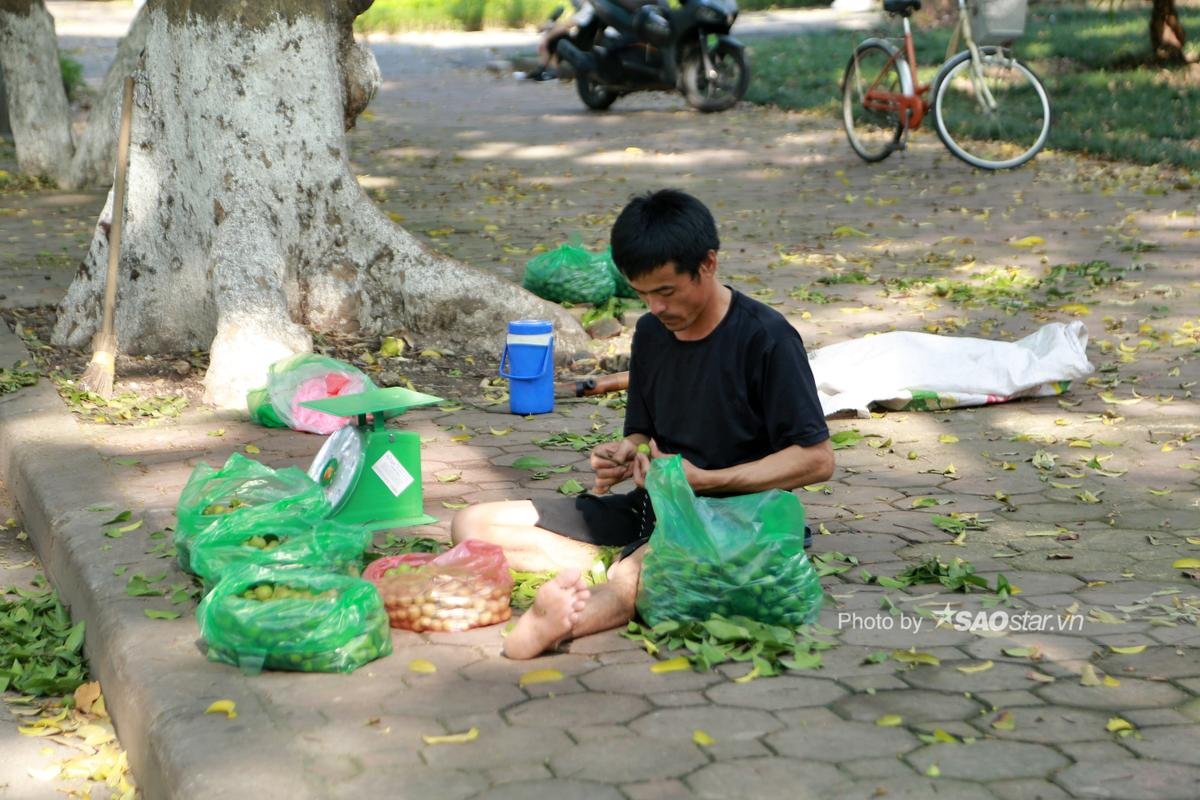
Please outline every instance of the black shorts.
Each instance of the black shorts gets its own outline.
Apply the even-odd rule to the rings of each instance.
[[[625,494],[594,495],[586,493],[572,497],[556,497],[531,500],[538,513],[537,526],[575,540],[601,546],[623,548],[620,557],[624,558],[646,543],[654,527],[655,521],[654,512],[647,493],[640,488]]]
[[[625,558],[646,543],[654,529],[655,515],[648,494],[640,488],[626,494],[594,495],[586,493],[571,497],[544,498],[531,501],[538,513],[537,526],[575,540],[595,545],[622,548],[619,558]],[[812,529],[805,526],[804,549],[809,549],[812,539]]]

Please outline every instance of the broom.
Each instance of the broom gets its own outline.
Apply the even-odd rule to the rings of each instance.
[[[124,209],[127,163],[130,135],[133,94],[133,77],[126,77],[123,89],[123,100],[117,149],[117,160],[111,223],[110,229],[106,281],[101,328],[94,337],[92,358],[80,381],[85,389],[107,399],[112,396],[117,342],[114,326],[114,316]]]

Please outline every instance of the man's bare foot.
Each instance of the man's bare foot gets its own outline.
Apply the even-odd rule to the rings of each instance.
[[[554,647],[567,638],[574,626],[590,595],[579,569],[572,568],[563,570],[539,589],[532,607],[521,616],[504,641],[503,654],[512,659],[528,659],[533,658]]]

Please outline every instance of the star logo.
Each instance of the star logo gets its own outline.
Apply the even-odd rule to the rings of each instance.
[[[953,627],[951,620],[955,613],[952,609],[950,603],[947,602],[944,608],[939,611],[933,611],[932,615],[935,621],[935,630],[944,627]]]

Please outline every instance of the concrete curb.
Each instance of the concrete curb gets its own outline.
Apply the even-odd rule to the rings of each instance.
[[[323,796],[303,780],[303,761],[284,741],[268,742],[257,736],[251,748],[243,738],[250,727],[235,722],[218,729],[215,716],[203,721],[203,711],[211,701],[223,697],[235,698],[243,708],[254,706],[258,692],[236,671],[207,662],[197,648],[198,630],[189,614],[170,628],[172,635],[165,637],[163,623],[144,617],[145,604],[127,596],[122,587],[127,578],[113,576],[113,565],[131,563],[160,572],[175,564],[146,557],[135,538],[105,539],[98,525],[119,509],[143,510],[147,532],[167,526],[173,519],[174,495],[165,495],[157,506],[147,508],[144,488],[127,480],[96,448],[97,434],[86,431],[64,407],[52,384],[43,378],[38,384],[0,399],[0,478],[9,488],[21,518],[47,574],[76,619],[86,621],[85,651],[95,678],[101,681],[108,706],[145,799],[173,798],[269,796],[303,798]],[[0,332],[0,363],[7,365],[29,357],[21,341],[5,327]],[[250,751],[255,754],[254,770],[232,768]],[[104,505],[104,513],[86,510]]]

